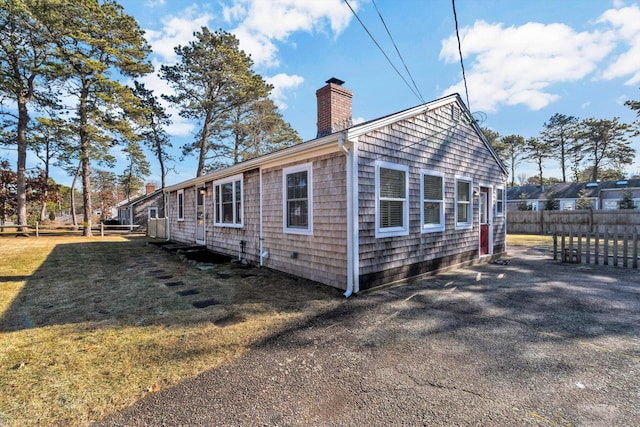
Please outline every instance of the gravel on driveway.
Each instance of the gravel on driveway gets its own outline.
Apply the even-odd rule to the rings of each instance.
[[[640,426],[640,273],[636,270],[602,266],[563,264],[552,261],[548,252],[515,247],[508,250],[512,259],[507,265],[485,264],[452,271],[336,301],[322,312],[310,313],[309,320],[254,346],[244,358],[152,395],[102,421],[101,426],[461,426]]]

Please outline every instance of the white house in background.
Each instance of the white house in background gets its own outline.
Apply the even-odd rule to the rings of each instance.
[[[347,294],[447,267],[487,260],[505,251],[506,225],[505,217],[507,172],[457,93],[361,124],[351,125],[351,92],[340,80],[333,78],[317,91],[318,137],[310,141],[189,180],[166,188],[169,240],[201,244],[213,251],[244,258],[250,262],[326,284],[343,290]]]

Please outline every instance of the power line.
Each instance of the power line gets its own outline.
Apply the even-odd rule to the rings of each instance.
[[[458,23],[456,10],[455,5],[455,0],[452,0],[452,4],[455,24],[456,34],[458,44],[458,48],[460,59],[461,67],[466,96],[468,109],[471,110],[469,99],[469,94],[468,90],[466,77],[463,60],[463,57],[461,49],[461,43],[459,33]]]
[[[399,71],[379,44],[368,29],[364,23],[357,14],[350,4],[348,0],[344,0],[347,5],[355,17],[378,48],[382,53],[392,67],[395,71],[400,77],[415,96],[424,103],[421,97],[407,81],[404,77]]]
[[[419,89],[402,56],[395,41],[392,36],[387,26],[385,21],[382,16],[381,13],[377,7],[375,0],[371,0],[385,29],[406,71],[418,95],[420,100],[424,103],[426,102],[422,96]]]

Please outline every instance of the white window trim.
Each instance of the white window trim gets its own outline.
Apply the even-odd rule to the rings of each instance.
[[[375,237],[378,238],[394,237],[399,236],[405,236],[409,234],[409,166],[381,161],[375,161]],[[392,227],[381,229],[380,226],[380,168],[399,170],[405,172],[405,193],[403,211],[403,227]]]
[[[158,208],[156,207],[148,207],[148,218],[151,219],[158,219]],[[156,212],[155,217],[152,218],[151,216],[151,212],[154,211]]]
[[[312,163],[306,163],[304,164],[283,168],[282,177],[282,192],[283,214],[283,231],[288,234],[313,235],[313,186]],[[292,228],[288,227],[287,218],[287,175],[300,172],[305,171],[307,172],[307,189],[308,211],[308,221],[307,228]]]
[[[184,221],[185,206],[184,193],[184,189],[181,189],[177,191],[176,203],[176,209],[177,221],[181,221],[180,222]],[[180,216],[180,210],[182,210],[182,216]]]
[[[422,233],[437,232],[445,231],[445,213],[444,209],[445,197],[444,173],[430,170],[422,170],[420,174],[420,202],[421,224],[421,229]],[[442,198],[440,201],[440,224],[424,224],[424,201],[435,201],[437,200],[424,200],[424,176],[437,176],[442,178]]]
[[[461,230],[470,229],[473,227],[474,219],[474,199],[473,195],[474,191],[473,181],[471,177],[457,176],[455,177],[454,198],[455,230]],[[460,181],[469,182],[469,192],[470,190],[469,199],[469,222],[462,223],[458,222],[458,182]]]
[[[495,216],[497,217],[501,217],[505,215],[506,202],[505,198],[506,192],[504,187],[500,186],[496,187],[495,208]],[[501,201],[498,197],[498,191],[502,190],[502,199]],[[502,205],[502,210],[498,210],[499,202],[502,202],[501,207]]]
[[[236,175],[219,180],[213,182],[213,211],[214,225],[218,227],[239,228],[244,228],[244,189],[243,174],[238,174]],[[229,182],[233,182],[233,208],[234,222],[230,223],[218,222],[216,205],[219,195],[217,190],[218,186],[229,183]],[[240,207],[241,215],[240,222],[237,222],[236,213],[236,206],[237,200],[235,200],[235,183],[239,181],[240,183]]]

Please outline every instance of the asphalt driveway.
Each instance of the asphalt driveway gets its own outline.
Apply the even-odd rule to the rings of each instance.
[[[531,249],[511,248],[509,265],[490,264],[467,268],[331,303],[331,309],[310,314],[310,320],[254,346],[244,358],[154,394],[101,422],[103,426],[193,425],[222,426],[484,426],[529,425],[552,426],[640,426],[640,273],[636,270],[599,266],[555,264],[546,253]]]

